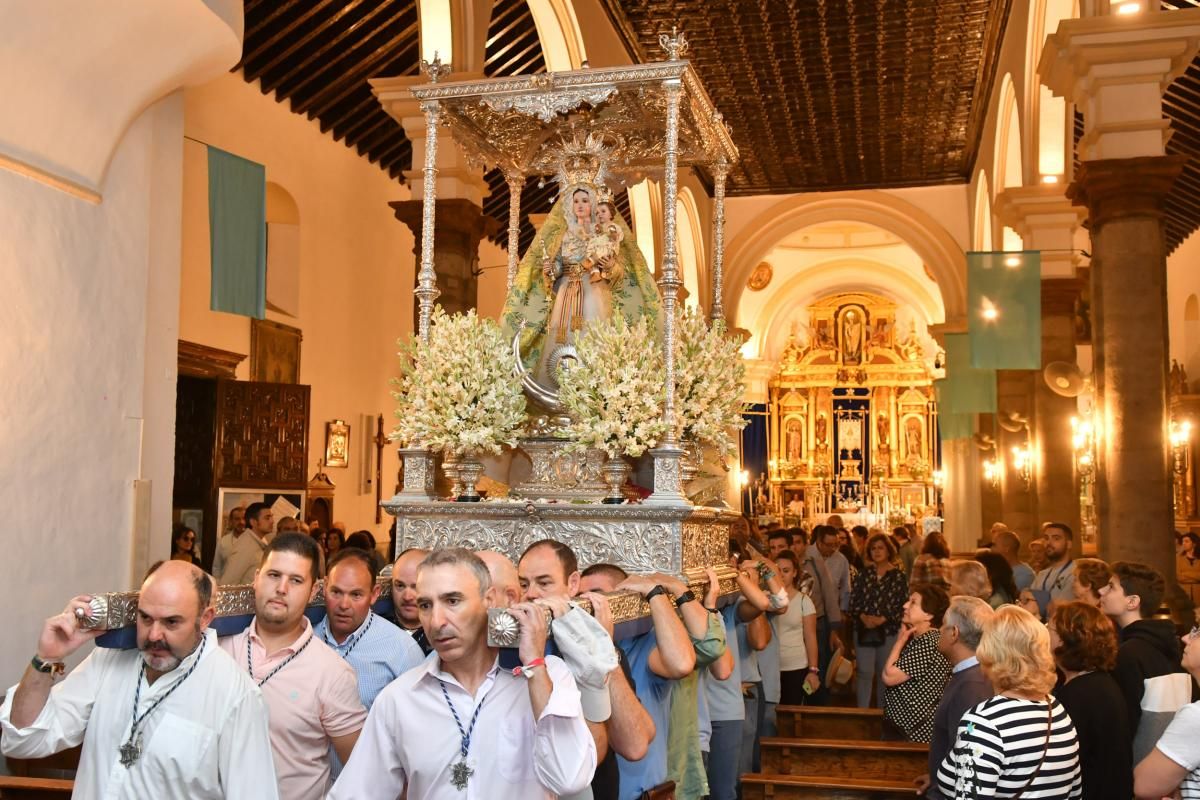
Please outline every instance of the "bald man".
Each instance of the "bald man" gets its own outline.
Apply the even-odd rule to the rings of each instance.
[[[507,608],[522,601],[522,595],[517,568],[508,557],[496,551],[484,550],[475,553],[487,566],[492,581],[492,585],[497,594],[496,601],[496,606]]]
[[[196,567],[183,561],[167,561],[151,567],[137,599],[137,649],[121,650],[98,648],[56,686],[55,681],[65,673],[64,660],[101,633],[81,626],[80,617],[88,615],[90,596],[74,597],[62,613],[47,619],[21,683],[9,690],[0,713],[0,749],[11,758],[41,758],[83,743],[76,779],[76,797],[221,799],[226,798],[278,798],[268,731],[267,707],[259,690],[233,659],[218,647],[215,632],[207,627],[215,615],[212,605],[213,579]]]
[[[419,548],[411,548],[400,553],[393,565],[391,592],[393,603],[393,622],[410,634],[426,656],[433,651],[420,621],[417,603],[416,578],[418,567],[430,552]]]

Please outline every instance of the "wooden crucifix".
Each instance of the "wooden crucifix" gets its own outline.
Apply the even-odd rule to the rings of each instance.
[[[376,449],[374,484],[375,490],[375,521],[378,525],[382,520],[381,497],[382,488],[381,471],[382,463],[382,455],[385,447],[389,440],[384,431],[384,418],[382,413],[377,416],[377,431],[373,439]]]

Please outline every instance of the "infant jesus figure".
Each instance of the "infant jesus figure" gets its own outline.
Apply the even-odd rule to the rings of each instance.
[[[617,262],[617,257],[623,237],[620,227],[615,222],[610,222],[597,228],[596,234],[587,241],[584,265],[588,270],[590,282],[594,284],[602,281],[608,281],[610,286],[618,282],[624,272]]]

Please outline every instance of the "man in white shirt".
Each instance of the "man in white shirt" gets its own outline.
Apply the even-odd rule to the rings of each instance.
[[[211,578],[193,565],[172,560],[153,567],[138,595],[137,650],[96,649],[56,687],[52,683],[63,671],[62,661],[101,632],[81,628],[78,614],[88,615],[90,597],[75,597],[62,613],[46,621],[32,662],[19,684],[8,691],[0,716],[3,753],[9,757],[40,758],[83,743],[73,797],[184,800],[278,798],[270,751],[266,706],[259,690],[217,644],[215,632],[206,628],[213,618]]]
[[[219,582],[224,572],[225,566],[235,544],[245,531],[245,506],[238,506],[230,510],[225,530],[218,541],[212,566],[212,574]]]
[[[508,609],[520,625],[519,656],[523,666],[510,672],[499,667],[497,650],[487,645],[487,610],[494,598],[487,567],[475,554],[462,549],[445,549],[430,554],[418,567],[417,584],[420,619],[437,654],[393,682],[378,696],[352,756],[329,796],[330,800],[357,800],[370,797],[398,797],[407,790],[407,800],[470,800],[501,797],[507,800],[546,800],[587,787],[596,766],[596,747],[583,719],[579,691],[562,660],[544,655],[547,632],[544,610],[530,603],[519,603]]]
[[[264,503],[253,503],[246,509],[245,518],[247,527],[245,532],[235,540],[230,548],[221,574],[217,579],[220,585],[243,585],[252,583],[267,545],[267,540],[274,534],[274,524],[273,511]]]

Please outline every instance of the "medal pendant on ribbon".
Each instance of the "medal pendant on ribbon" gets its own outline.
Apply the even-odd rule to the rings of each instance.
[[[469,766],[465,760],[461,760],[452,766],[451,771],[451,781],[453,786],[460,791],[466,788],[470,777],[474,774],[473,769]]]
[[[128,769],[135,763],[140,755],[140,742],[136,742],[132,739],[120,746],[119,750],[121,763]]]

